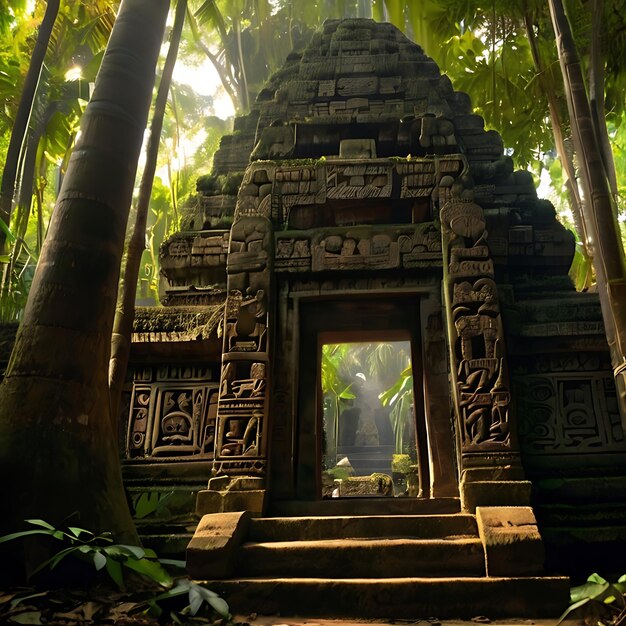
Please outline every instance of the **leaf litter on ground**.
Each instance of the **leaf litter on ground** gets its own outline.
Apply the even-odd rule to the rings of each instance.
[[[60,626],[91,626],[115,624],[121,626],[168,626],[172,624],[210,624],[216,626],[249,626],[247,622],[235,622],[202,615],[173,617],[166,614],[159,617],[148,614],[148,603],[154,596],[154,589],[144,588],[140,585],[136,591],[121,591],[111,586],[101,585],[87,589],[65,588],[43,591],[32,588],[20,588],[0,590],[0,624],[45,625],[54,624]]]

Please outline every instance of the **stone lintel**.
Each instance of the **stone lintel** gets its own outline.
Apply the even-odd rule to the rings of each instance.
[[[501,506],[487,507],[477,506],[476,516],[479,533],[485,552],[486,576],[495,577],[531,576],[542,574],[545,555],[543,544],[532,508],[524,506]]]
[[[231,577],[236,560],[236,553],[246,536],[250,515],[245,511],[240,512],[228,512],[209,514],[203,516],[187,548],[186,556],[187,570],[192,578],[199,579],[213,578],[222,579]]]

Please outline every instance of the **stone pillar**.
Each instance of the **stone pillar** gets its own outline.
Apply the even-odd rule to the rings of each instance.
[[[482,208],[471,200],[451,197],[447,200],[441,209],[444,279],[444,293],[450,355],[450,376],[455,411],[459,453],[461,502],[464,510],[473,512],[477,506],[522,506],[530,504],[530,482],[524,480],[514,417],[511,411],[510,393],[504,337],[493,264],[486,241],[485,221]]]
[[[198,493],[198,513],[246,510],[258,514],[262,513],[265,497],[265,480],[268,454],[270,369],[269,357],[273,252],[273,227],[268,217],[257,215],[242,215],[236,219],[231,231],[227,268],[228,280],[228,293],[224,318],[222,367],[220,380],[213,474],[206,491]]]

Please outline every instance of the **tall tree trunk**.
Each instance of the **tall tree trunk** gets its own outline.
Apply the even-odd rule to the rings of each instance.
[[[3,514],[0,518],[0,531],[19,528],[25,518],[43,518],[56,525],[71,517],[74,524],[98,532],[111,530],[118,541],[138,542],[122,484],[117,438],[112,426],[107,375],[120,264],[136,169],[152,95],[155,69],[169,7],[169,0],[123,0],[96,82],[95,92],[82,118],[80,139],[70,161],[45,241],[15,345],[0,392],[0,475],[5,476]],[[25,544],[24,560],[27,573],[37,564],[39,545]]]
[[[593,248],[593,258],[606,332],[616,381],[623,424],[626,429],[626,271],[614,204],[592,121],[592,116],[577,51],[562,0],[548,0],[558,49],[558,54],[564,82],[575,148],[579,158],[579,164],[585,196],[585,220],[588,226]]]
[[[583,247],[583,254],[585,259],[590,258],[590,252],[588,248],[588,235],[583,216],[583,206],[575,174],[575,167],[571,156],[566,148],[563,133],[563,127],[556,94],[552,83],[545,74],[546,70],[540,54],[535,35],[533,23],[529,13],[525,11],[524,20],[532,58],[542,88],[547,98],[555,147],[565,175],[565,184],[576,230]]]
[[[615,202],[617,202],[618,194],[617,178],[615,168],[615,164],[606,123],[605,108],[605,78],[604,59],[602,55],[603,10],[603,0],[593,0],[592,9],[592,24],[591,57],[589,65],[589,97],[593,123],[599,145],[601,149],[601,156],[610,189]]]
[[[168,51],[155,102],[146,153],[146,162],[140,184],[136,216],[126,255],[126,260],[118,298],[113,329],[109,378],[112,417],[115,430],[118,422],[119,406],[129,359],[134,316],[137,281],[142,255],[145,248],[146,225],[156,167],[163,122],[172,75],[176,61],[186,12],[187,0],[178,0]]]
[[[22,92],[7,151],[0,190],[0,218],[9,226],[19,161],[39,79],[52,29],[58,13],[60,0],[48,0],[44,17],[40,26]],[[2,252],[5,242],[5,234],[0,228],[0,253]]]
[[[245,66],[245,59],[243,54],[240,25],[238,19],[234,17],[233,22],[233,27],[237,52],[238,77],[239,95],[242,106],[245,111],[248,111],[250,106],[250,97]]]

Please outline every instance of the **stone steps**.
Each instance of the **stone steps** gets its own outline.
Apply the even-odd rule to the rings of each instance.
[[[542,559],[531,510],[523,507],[483,509],[478,516],[458,513],[403,515],[335,515],[253,518],[248,513],[224,513],[204,516],[187,550],[187,570],[193,578],[207,580],[210,588],[224,596],[234,611],[289,615],[377,618],[470,618],[480,614],[492,617],[556,617],[566,608],[569,596],[568,578],[540,576]]]
[[[416,539],[429,539],[468,536],[477,537],[478,533],[475,516],[467,514],[444,514],[442,515],[383,515],[361,516],[322,516],[262,518],[250,520],[248,539],[254,542],[285,541],[389,537],[393,538],[408,537]]]
[[[481,541],[477,538],[447,539],[424,539],[392,538],[371,539],[334,539],[311,541],[288,541],[261,543],[246,543],[241,547],[234,575],[241,577],[272,576],[283,578],[318,577],[331,577],[339,579],[362,578],[388,578],[401,573],[408,577],[485,576],[484,554]]]
[[[315,501],[306,501],[290,500],[270,502],[268,513],[268,517],[291,517],[350,516],[395,515],[433,515],[461,513],[460,501],[458,497],[426,498],[394,497],[352,497],[348,498],[337,498]]]
[[[469,618],[484,614],[492,618],[516,618],[557,617],[568,604],[569,588],[567,579],[562,577],[486,578],[431,578],[335,579],[329,578],[244,578],[233,580],[212,580],[207,582],[208,587],[228,600],[232,610],[244,614],[249,613],[291,615],[314,617],[330,616],[334,617],[387,618],[418,620],[434,616],[440,619]]]

